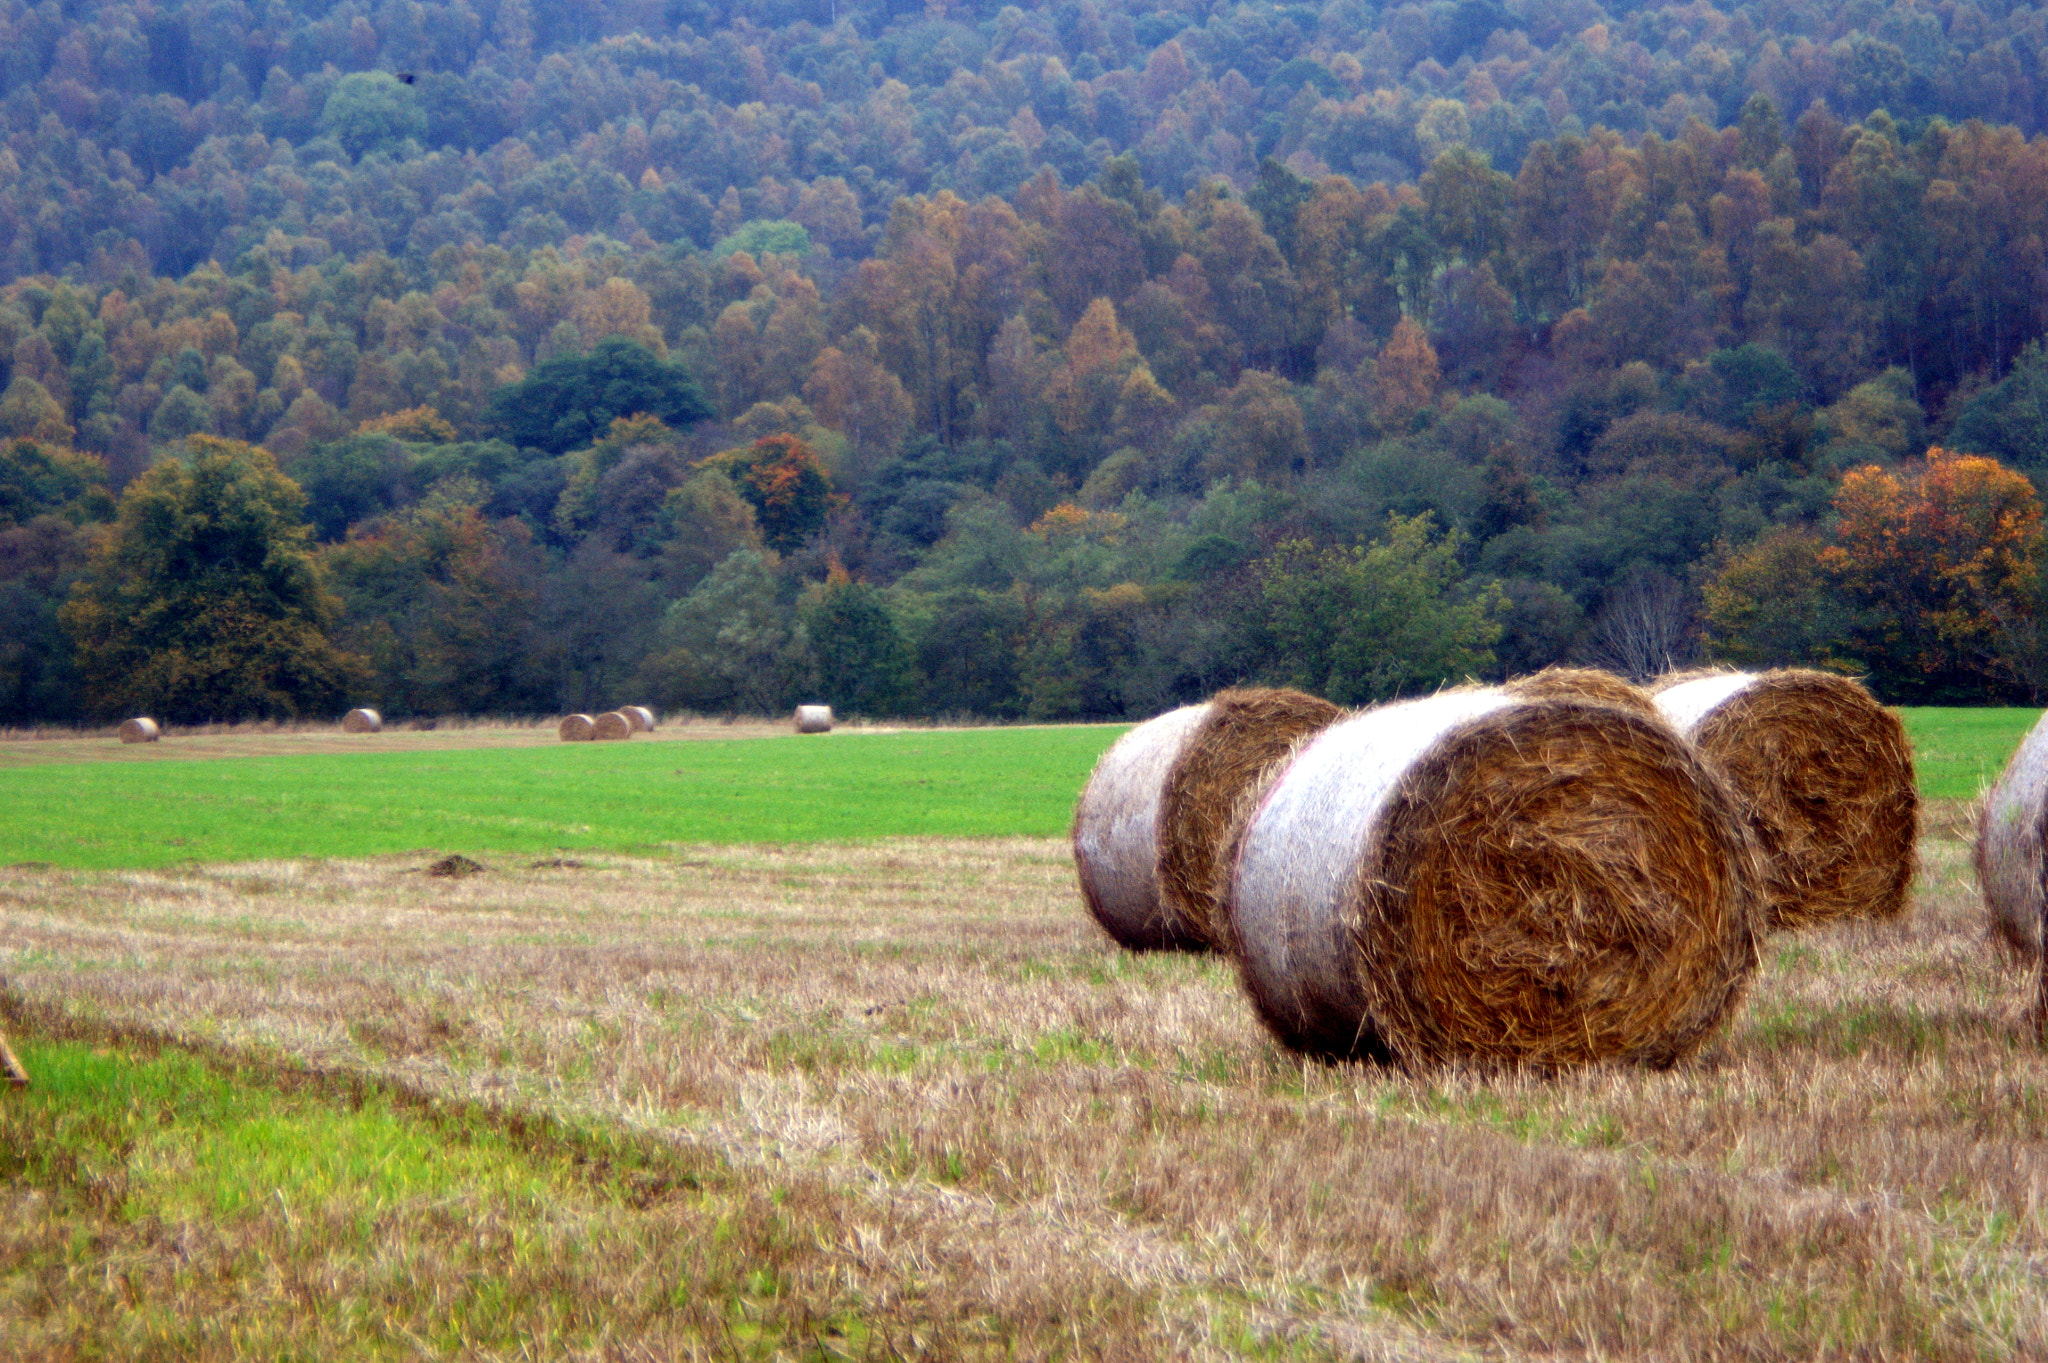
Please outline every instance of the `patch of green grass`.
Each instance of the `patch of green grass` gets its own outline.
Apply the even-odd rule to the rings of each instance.
[[[1899,711],[1913,746],[1917,783],[1923,799],[1972,800],[1998,777],[2014,750],[2043,713],[2037,708],[2005,708],[1907,707]]]
[[[616,744],[49,766],[0,771],[0,864],[36,860],[76,869],[147,868],[182,862],[368,856],[419,850],[535,855],[570,850],[649,850],[684,843],[818,842],[900,836],[971,837],[1060,835],[1093,762],[1123,730],[1108,725],[677,743]]]

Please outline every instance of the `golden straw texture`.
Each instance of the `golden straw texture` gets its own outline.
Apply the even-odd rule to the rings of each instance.
[[[1340,706],[1299,691],[1285,689],[1241,688],[1218,693],[1166,776],[1159,835],[1159,880],[1167,914],[1214,950],[1234,955],[1235,943],[1227,909],[1227,884],[1219,880],[1233,831],[1250,813],[1263,789],[1284,765],[1298,744],[1343,716]]]
[[[1663,723],[1623,709],[1579,701],[1524,701],[1497,690],[1466,690],[1377,709],[1332,726],[1305,746],[1249,820],[1236,850],[1232,890],[1243,980],[1263,1021],[1284,1044],[1316,1055],[1394,1060],[1417,1069],[1460,1059],[1560,1068],[1611,1059],[1667,1064],[1695,1050],[1729,1014],[1756,968],[1757,858],[1733,798],[1711,767]]]
[[[564,717],[558,727],[558,735],[561,741],[590,741],[594,739],[596,724],[591,715],[578,713]]]
[[[358,708],[350,711],[345,715],[342,724],[344,732],[352,734],[375,733],[381,731],[381,716],[376,710],[365,708]]]
[[[1855,681],[1836,675],[1797,668],[1751,674],[1725,672],[1676,676],[1658,684],[1656,703],[1673,725],[1718,767],[1741,803],[1765,858],[1767,926],[1786,929],[1850,919],[1892,919],[1904,910],[1915,867],[1918,803],[1911,753],[1902,723]]]
[[[637,730],[633,720],[622,712],[614,711],[595,717],[593,738],[598,741],[616,741],[630,739]]]
[[[1657,714],[1655,700],[1648,691],[1615,674],[1595,668],[1551,667],[1508,682],[1502,689],[1507,693],[1527,700],[1576,699],[1611,705],[1649,715]]]

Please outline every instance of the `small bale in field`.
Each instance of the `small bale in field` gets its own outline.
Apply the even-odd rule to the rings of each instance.
[[[371,734],[380,732],[382,727],[381,715],[376,710],[367,708],[358,708],[350,711],[344,716],[342,726],[345,733],[354,734]]]
[[[1759,864],[1735,798],[1709,763],[1662,722],[1627,710],[1575,700],[1533,701],[1475,688],[1377,708],[1330,726],[1303,747],[1248,820],[1233,850],[1232,905],[1243,982],[1263,1022],[1285,1046],[1324,1057],[1390,1060],[1415,1069],[1458,1060],[1557,1068],[1615,1059],[1667,1065],[1695,1050],[1731,1012],[1756,969]]]
[[[620,712],[633,722],[637,730],[644,732],[652,732],[657,724],[655,713],[651,708],[643,706],[628,706],[621,708]]]
[[[1098,762],[1079,798],[1070,834],[1083,899],[1094,918],[1120,945],[1133,950],[1202,950],[1206,944],[1194,925],[1180,918],[1162,892],[1160,874],[1161,822],[1167,777],[1212,708],[1208,702],[1179,708],[1140,724],[1118,739]]]
[[[596,737],[596,720],[588,714],[578,713],[567,716],[558,724],[558,736],[561,741],[569,742],[590,741]]]
[[[1658,707],[1673,726],[1721,770],[1744,809],[1765,859],[1766,926],[1789,929],[1854,919],[1891,920],[1904,910],[1915,868],[1918,802],[1911,752],[1902,723],[1854,680],[1803,668],[1756,673],[1720,672],[1681,674],[1660,681],[1654,692]]]
[[[633,720],[621,712],[615,711],[596,716],[593,733],[594,739],[602,741],[613,741],[630,739],[637,730]]]
[[[795,732],[799,734],[812,734],[827,733],[832,730],[834,720],[830,707],[825,705],[800,705],[795,709],[794,720]]]
[[[4,1077],[11,1088],[27,1088],[30,1084],[30,1079],[25,1069],[10,1048],[4,1033],[0,1033],[0,1077]]]
[[[1648,691],[1613,673],[1593,668],[1554,666],[1507,682],[1502,689],[1512,695],[1531,700],[1558,699],[1577,699],[1610,705],[1648,715],[1658,714],[1655,699]]]
[[[161,735],[160,727],[153,719],[145,717],[130,718],[121,724],[117,731],[118,738],[123,744],[150,743],[158,741]]]
[[[2048,912],[2048,715],[2028,732],[1982,803],[1973,859],[1985,905],[1998,938],[2020,957],[2033,960],[2042,956],[2044,912]]]
[[[1232,955],[1236,948],[1227,908],[1227,867],[1222,854],[1260,796],[1303,739],[1319,732],[1344,715],[1341,707],[1320,698],[1290,689],[1242,688],[1217,693],[1165,777],[1158,837],[1158,876],[1167,917],[1182,924],[1211,949]]]

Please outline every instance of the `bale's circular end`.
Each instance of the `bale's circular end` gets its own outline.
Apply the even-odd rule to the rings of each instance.
[[[1973,859],[1984,902],[1997,938],[2023,960],[2038,960],[2043,950],[2043,922],[2048,902],[2048,716],[2026,735],[1981,805]]]
[[[593,739],[601,741],[614,741],[630,739],[637,730],[633,720],[622,712],[614,711],[595,717]]]
[[[157,742],[162,732],[156,721],[147,717],[136,717],[123,722],[117,730],[118,739],[125,744]]]
[[[588,714],[578,713],[567,716],[561,720],[558,726],[558,735],[561,742],[592,741],[596,735],[596,720]]]
[[[1788,669],[1755,674],[1719,673],[1673,679],[1656,693],[1657,705],[1670,721],[1721,770],[1742,805],[1765,858],[1767,921],[1772,928],[1795,928],[1850,919],[1891,919],[1904,911],[1915,867],[1918,803],[1911,753],[1902,723],[1854,680],[1814,670]]]
[[[350,711],[343,718],[342,725],[344,732],[352,734],[377,733],[382,729],[381,715],[376,711],[368,708],[358,708]]]
[[[1329,1057],[1392,1059],[1420,1068],[1457,1060],[1562,1068],[1613,1059],[1668,1064],[1700,1046],[1738,1001],[1756,965],[1757,862],[1738,808],[1712,768],[1665,724],[1632,711],[1581,701],[1525,701],[1497,691],[1447,695],[1373,711],[1329,728],[1290,765],[1245,830],[1233,881],[1245,984],[1268,1027],[1289,1047]]]
[[[825,705],[801,705],[795,708],[794,727],[798,734],[830,733],[833,727],[833,715],[830,707]]]
[[[1226,849],[1261,793],[1303,739],[1321,731],[1343,715],[1341,707],[1320,698],[1290,689],[1240,688],[1217,693],[1166,776],[1160,820],[1158,873],[1166,914],[1215,951],[1234,955],[1236,943],[1229,916]]]
[[[1737,1001],[1754,967],[1755,865],[1734,802],[1709,769],[1659,722],[1626,712],[1589,712],[1583,703],[1552,703],[1483,718],[1417,765],[1388,811],[1378,865],[1362,893],[1365,985],[1395,1053],[1421,1062],[1476,1057],[1560,1067],[1616,1058],[1667,1064],[1697,1048]]]
[[[623,706],[619,712],[627,717],[639,732],[650,732],[657,726],[657,720],[654,712],[651,708],[643,706]]]
[[[1508,694],[1529,700],[1580,700],[1609,705],[1647,715],[1657,714],[1656,703],[1650,692],[1617,675],[1600,669],[1554,666],[1508,682],[1502,689]]]
[[[1205,944],[1193,927],[1176,915],[1160,889],[1162,803],[1167,777],[1211,707],[1207,703],[1179,708],[1139,725],[1118,739],[1099,760],[1078,800],[1071,835],[1080,888],[1090,914],[1120,945],[1133,950],[1201,950]]]

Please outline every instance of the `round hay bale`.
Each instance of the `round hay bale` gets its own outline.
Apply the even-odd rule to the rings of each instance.
[[[10,1086],[16,1088],[26,1088],[30,1086],[30,1077],[7,1043],[4,1033],[0,1033],[0,1077],[4,1077]]]
[[[1329,701],[1290,689],[1242,688],[1217,693],[1165,777],[1158,837],[1158,876],[1167,918],[1182,924],[1211,949],[1234,955],[1236,947],[1227,909],[1227,884],[1218,880],[1233,831],[1248,815],[1262,792],[1302,741],[1343,717],[1343,710]]]
[[[615,711],[596,716],[593,737],[601,741],[629,740],[637,730],[634,721],[623,712]]]
[[[2048,770],[2048,716],[2026,735],[1982,803],[1973,859],[1984,901],[1998,938],[2022,958],[2038,958],[2042,955],[2044,911],[2048,911]]]
[[[1509,681],[1502,689],[1509,694],[1528,700],[1575,699],[1610,705],[1648,715],[1658,714],[1655,700],[1648,691],[1615,674],[1600,669],[1555,666]]]
[[[1161,814],[1167,777],[1212,707],[1205,703],[1176,709],[1139,725],[1118,739],[1097,763],[1078,800],[1071,835],[1080,886],[1088,910],[1119,944],[1134,950],[1200,950],[1206,945],[1192,924],[1179,919],[1163,895],[1160,882]]]
[[[1918,802],[1910,748],[1902,723],[1853,680],[1815,670],[1789,669],[1755,673],[1722,672],[1683,674],[1661,682],[1654,698],[1667,719],[1721,770],[1743,807],[1765,859],[1766,924],[1788,929],[1850,919],[1891,919],[1903,911],[1914,872]]]
[[[358,708],[350,711],[345,715],[342,724],[344,732],[352,734],[377,733],[382,729],[381,715],[376,710],[365,708]]]
[[[1560,1067],[1613,1059],[1668,1064],[1696,1049],[1735,1006],[1757,964],[1758,864],[1738,806],[1712,767],[1663,723],[1626,710],[1575,700],[1526,701],[1489,689],[1453,692],[1376,709],[1335,724],[1307,743],[1251,815],[1234,850],[1231,896],[1243,981],[1262,1020],[1285,1046],[1326,1057],[1392,1060],[1416,1068],[1457,1060]]]
[[[145,717],[136,717],[123,722],[119,727],[117,733],[120,741],[125,744],[144,743],[152,743],[159,740],[161,733],[159,726],[153,719]]]
[[[637,730],[643,732],[650,732],[656,727],[657,721],[652,708],[641,706],[621,707],[620,713],[633,722]]]
[[[799,734],[814,734],[830,732],[833,726],[833,716],[830,707],[825,705],[800,705],[795,709],[794,720],[795,731]]]
[[[568,716],[561,720],[558,726],[558,736],[562,742],[592,741],[596,735],[596,721],[589,714],[577,713]]]

